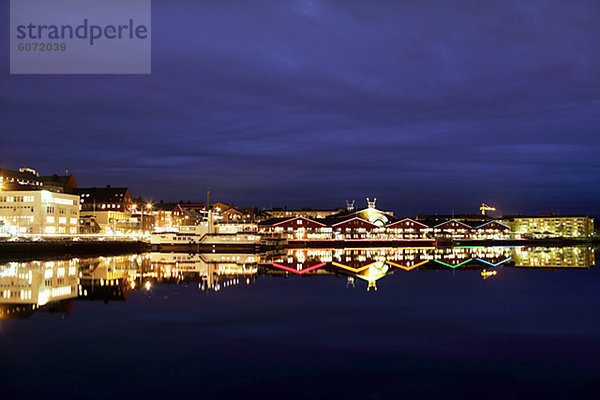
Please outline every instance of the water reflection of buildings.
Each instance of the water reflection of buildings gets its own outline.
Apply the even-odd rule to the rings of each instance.
[[[329,275],[344,278],[347,286],[355,286],[355,282],[364,281],[368,290],[377,290],[377,282],[384,277],[396,273],[433,270],[476,270],[485,279],[498,276],[501,267],[552,269],[587,269],[595,265],[594,251],[587,247],[534,248],[487,247],[443,248],[294,249],[278,254],[223,254],[151,253],[136,255],[50,261],[12,262],[0,266],[0,319],[14,319],[25,318],[38,311],[69,313],[75,300],[126,301],[132,290],[148,290],[154,285],[174,284],[194,282],[205,292],[218,291],[241,284],[251,284],[259,274],[275,276],[300,276],[307,277]]]
[[[77,297],[78,275],[78,261],[74,259],[66,261],[38,261],[22,263],[14,262],[0,266],[0,319],[26,318],[35,310],[55,312],[56,311],[69,312],[73,305],[72,300]]]
[[[143,257],[136,255],[130,255],[128,256],[100,257],[80,260],[79,266],[80,270],[80,277],[79,298],[90,300],[101,300],[105,302],[114,301],[125,301],[129,294],[134,278],[140,272]]]
[[[207,253],[203,254],[191,253],[150,253],[149,257],[151,266],[156,282],[198,282],[199,288],[207,292],[211,290],[216,291],[240,284],[249,284],[254,280],[258,270],[258,263],[261,256],[256,254],[241,254]]]
[[[511,267],[568,268],[589,268],[594,265],[594,253],[592,249],[583,247],[559,248],[535,248],[531,249],[504,247],[456,247],[452,248],[380,248],[358,249],[298,249],[290,250],[285,254],[274,256],[265,263],[261,264],[264,273],[274,275],[287,275],[291,274],[303,276],[328,275],[348,276],[347,285],[354,284],[354,277],[368,282],[367,289],[376,288],[376,281],[399,270],[407,271],[440,269],[463,270],[479,270],[484,279],[497,275],[497,267],[502,266]]]
[[[594,252],[591,248],[583,247],[562,247],[558,248],[534,248],[528,249],[518,248],[514,249],[514,266],[518,267],[537,268],[550,268],[554,269],[563,268],[583,268],[587,269],[595,265],[595,259]]]
[[[299,274],[303,274],[328,265],[355,273],[359,273],[380,262],[384,262],[389,265],[406,271],[421,267],[428,269],[445,267],[456,268],[466,265],[478,267],[497,266],[507,262],[512,259],[512,249],[507,247],[482,247],[478,248],[387,248],[353,249],[330,249],[326,250],[302,249],[289,250],[286,255],[277,255],[272,262],[273,266],[282,270]]]

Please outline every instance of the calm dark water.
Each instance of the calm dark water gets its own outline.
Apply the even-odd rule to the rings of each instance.
[[[77,293],[25,313],[15,311],[16,304],[4,304],[6,315],[0,323],[0,378],[2,398],[178,398],[182,396],[200,398],[348,398],[355,399],[424,398],[598,398],[600,383],[600,273],[594,262],[587,266],[562,265],[541,267],[516,265],[514,253],[509,261],[491,269],[497,274],[484,280],[481,274],[486,265],[472,261],[455,268],[423,265],[408,271],[394,267],[376,281],[377,290],[355,274],[325,266],[301,275],[246,259],[233,264],[212,265],[207,273],[205,263],[171,263],[147,256],[96,260],[80,260],[50,265],[39,263],[6,264],[0,277],[0,290],[5,290],[19,278],[35,280],[35,272],[52,270],[60,287],[74,280]],[[298,265],[295,253],[288,265]],[[142,264],[143,277],[135,273]],[[119,284],[103,286],[112,279]]]

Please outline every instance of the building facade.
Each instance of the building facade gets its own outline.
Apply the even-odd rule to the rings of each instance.
[[[390,224],[386,226],[386,231],[388,238],[393,239],[413,240],[414,239],[423,239],[427,238],[427,235],[431,228],[427,225],[409,218],[406,218],[399,221]]]
[[[77,234],[79,222],[79,197],[71,194],[57,193],[44,190],[22,190],[20,191],[0,191],[0,231],[10,235],[33,234],[48,234],[52,235]]]
[[[594,219],[584,215],[561,216],[557,215],[541,215],[539,216],[516,216],[504,218],[502,222],[510,227],[517,237],[528,238],[556,238],[560,237],[567,238],[580,238],[591,237],[594,233]]]
[[[2,184],[5,190],[18,190],[18,186],[35,186],[42,187],[42,182],[38,174],[35,170],[28,168],[22,168],[18,171],[8,169],[0,168],[0,184]]]
[[[80,200],[81,233],[116,234],[124,234],[131,233],[136,222],[132,220],[132,216],[133,202],[128,188],[120,187],[112,187],[109,185],[102,188],[78,188],[74,190],[74,194],[78,195]]]
[[[380,227],[363,219],[358,217],[354,217],[332,225],[332,238],[336,240],[362,240],[371,239],[377,237],[380,230]]]
[[[289,240],[366,240],[429,241],[433,239],[476,240],[511,239],[513,235],[510,227],[497,221],[482,222],[477,220],[469,223],[453,220],[445,221],[440,223],[434,222],[428,224],[407,218],[395,222],[392,216],[374,210],[364,211],[322,219],[313,219],[302,217],[272,219],[258,223],[259,233],[279,235]],[[387,224],[382,223],[385,217]]]
[[[259,233],[264,235],[275,234],[283,238],[290,240],[316,240],[331,239],[332,228],[321,222],[300,216],[299,217],[274,219],[262,222],[258,226]]]
[[[49,176],[40,176],[36,170],[29,168],[20,168],[18,171],[14,170],[0,168],[0,185],[6,190],[26,190],[41,189],[55,192],[72,193],[77,186],[73,173],[62,176],[56,174]]]

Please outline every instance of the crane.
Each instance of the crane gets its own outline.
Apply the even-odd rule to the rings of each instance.
[[[495,211],[496,209],[497,208],[488,205],[484,203],[482,203],[480,208],[482,215],[485,215],[486,211]]]

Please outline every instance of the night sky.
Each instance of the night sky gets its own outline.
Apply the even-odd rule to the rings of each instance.
[[[0,166],[13,169],[28,165],[43,174],[73,172],[80,186],[129,186],[134,196],[141,195],[157,200],[204,200],[206,187],[211,189],[211,199],[232,202],[240,206],[339,207],[349,198],[364,206],[366,197],[378,197],[378,208],[393,209],[397,214],[477,212],[481,201],[495,205],[503,214],[548,212],[600,214],[600,157],[600,1],[454,1],[450,2],[342,1],[201,1],[152,0],[152,75],[9,75],[9,1],[0,3],[0,17],[4,25],[0,37]]]

